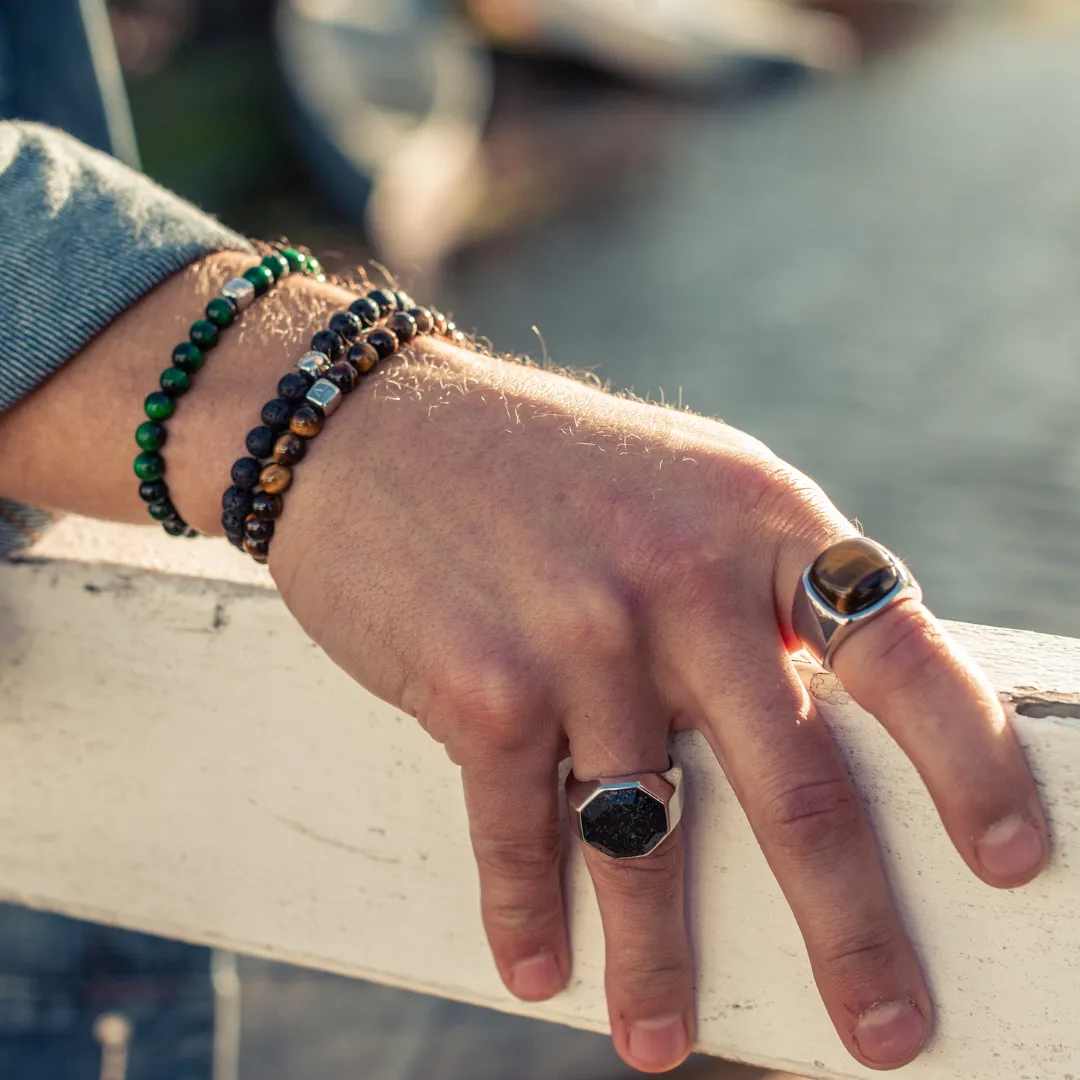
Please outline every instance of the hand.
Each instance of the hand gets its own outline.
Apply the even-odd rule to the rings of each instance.
[[[315,640],[355,679],[413,715],[461,768],[489,940],[505,985],[527,1001],[547,998],[563,987],[571,967],[560,897],[557,769],[568,752],[579,780],[667,768],[669,731],[696,727],[707,736],[735,789],[801,928],[822,996],[846,1048],[865,1065],[890,1068],[914,1058],[929,1032],[932,1005],[916,958],[895,913],[859,797],[787,654],[798,645],[786,620],[800,573],[825,546],[853,531],[816,486],[746,434],[701,417],[612,397],[556,375],[429,344],[427,357],[381,372],[313,446],[272,546],[271,568],[288,605]],[[994,886],[1017,886],[1036,874],[1047,856],[1046,827],[1030,773],[990,686],[952,647],[923,605],[908,600],[860,630],[836,652],[835,667],[854,697],[884,724],[921,771],[956,847],[975,873]],[[678,829],[653,855],[624,864],[585,849],[606,932],[608,1002],[616,1047],[629,1064],[656,1072],[683,1059],[693,1039],[692,969],[683,919],[683,839]]]
[[[918,1053],[932,1020],[929,994],[890,899],[867,820],[835,747],[793,671],[788,651],[798,648],[787,619],[800,573],[824,547],[853,531],[816,486],[746,434],[701,417],[613,397],[563,377],[426,342],[409,362],[396,362],[366,379],[310,449],[271,548],[271,568],[289,606],[329,655],[369,689],[415,716],[461,767],[481,885],[484,921],[500,973],[511,991],[530,1001],[549,997],[564,986],[570,967],[559,883],[558,762],[569,752],[578,779],[665,769],[670,730],[699,727],[718,755],[801,927],[822,997],[844,1044],[861,1063],[882,1068],[903,1064]],[[1046,825],[1027,764],[988,684],[951,646],[925,608],[909,600],[862,628],[835,653],[835,668],[854,697],[883,723],[920,770],[960,856],[988,884],[1007,888],[1031,880],[1049,855]],[[0,419],[0,495],[108,518],[146,521],[130,465],[142,400],[177,340],[220,284],[250,263],[249,257],[223,252],[180,274],[118,318],[61,372]],[[625,864],[586,850],[606,931],[608,999],[615,1045],[638,1068],[659,1072],[681,1061],[693,1039],[693,977],[683,918],[682,832],[678,830],[651,855]],[[203,531],[218,532],[220,495],[255,413],[318,324],[351,299],[343,290],[296,277],[249,311],[217,349],[171,424],[166,454],[170,487],[180,514]]]

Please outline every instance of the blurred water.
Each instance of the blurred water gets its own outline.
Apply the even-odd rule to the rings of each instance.
[[[536,323],[554,360],[587,367],[640,393],[663,393],[752,432],[818,480],[845,512],[912,562],[936,610],[945,617],[1080,636],[1080,579],[1075,558],[1080,516],[1080,25],[1009,23],[969,25],[855,78],[713,111],[685,109],[656,140],[653,166],[599,210],[552,224],[513,245],[462,260],[446,281],[461,325],[479,327],[500,348],[537,353]]]

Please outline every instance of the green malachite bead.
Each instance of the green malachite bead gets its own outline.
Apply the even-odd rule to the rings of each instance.
[[[170,501],[167,500],[151,504],[148,508],[151,517],[155,520],[162,521],[169,517],[175,513],[175,509]]]
[[[217,297],[210,301],[206,308],[206,319],[220,329],[231,326],[235,319],[236,312],[231,302],[223,297]]]
[[[175,409],[175,403],[169,396],[162,392],[152,392],[145,400],[144,407],[146,414],[151,420],[160,421],[168,419],[173,413]]]
[[[191,327],[189,334],[191,341],[204,350],[212,348],[217,344],[220,334],[219,328],[212,322],[206,319],[196,321]]]
[[[193,374],[202,368],[204,361],[204,355],[200,347],[192,342],[185,342],[178,345],[174,350],[172,356],[173,365],[183,371]]]
[[[323,269],[319,260],[312,255],[306,256],[306,271],[312,276],[317,278],[323,275]]]
[[[290,271],[289,262],[280,254],[275,252],[268,255],[262,260],[260,265],[270,271],[275,281],[279,280]]]
[[[166,429],[159,423],[149,420],[139,425],[136,431],[136,440],[141,449],[147,451],[155,451],[161,448],[166,440]]]
[[[164,475],[165,467],[164,459],[159,454],[151,452],[142,452],[134,460],[134,470],[137,477],[144,481],[152,481],[160,479]]]
[[[178,368],[168,368],[161,374],[160,383],[163,391],[171,397],[181,396],[191,388],[191,379],[188,373]]]
[[[262,295],[267,292],[274,280],[271,271],[261,265],[250,268],[242,276],[252,284],[257,295]]]
[[[289,267],[292,272],[302,272],[306,266],[306,257],[294,248],[285,248],[280,251],[280,255],[285,259]]]

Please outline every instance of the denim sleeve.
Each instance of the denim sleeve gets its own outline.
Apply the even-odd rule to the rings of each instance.
[[[0,414],[14,405],[79,351],[88,341],[147,292],[202,255],[220,249],[253,250],[249,242],[201,211],[110,157],[89,148],[57,130],[31,123],[0,122]],[[46,517],[0,499],[0,552],[32,541]]]

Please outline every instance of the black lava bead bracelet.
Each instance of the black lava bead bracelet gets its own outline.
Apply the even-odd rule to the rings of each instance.
[[[380,287],[352,303],[347,311],[334,314],[327,327],[313,335],[310,349],[278,383],[276,396],[263,406],[260,425],[252,429],[245,438],[248,455],[236,461],[231,470],[232,485],[224,492],[222,523],[227,538],[258,562],[266,563],[277,520],[283,511],[282,495],[292,484],[294,467],[306,454],[308,442],[321,432],[325,422],[364,376],[422,334],[438,334],[460,343],[465,336],[440,313],[418,306],[405,293]]]
[[[203,366],[207,353],[218,344],[220,336],[255,299],[267,293],[275,283],[291,273],[302,273],[323,281],[322,267],[317,259],[294,248],[283,248],[269,254],[239,277],[228,281],[206,307],[204,316],[191,326],[188,340],[177,345],[172,354],[172,364],[160,375],[160,388],[145,399],[144,408],[147,418],[136,430],[135,436],[140,452],[134,461],[134,471],[140,482],[139,496],[147,504],[150,516],[161,523],[166,532],[173,536],[194,537],[198,533],[186,523],[173,505],[165,478],[165,460],[160,452],[167,439],[167,421],[175,411],[178,399],[191,389],[195,375]]]

